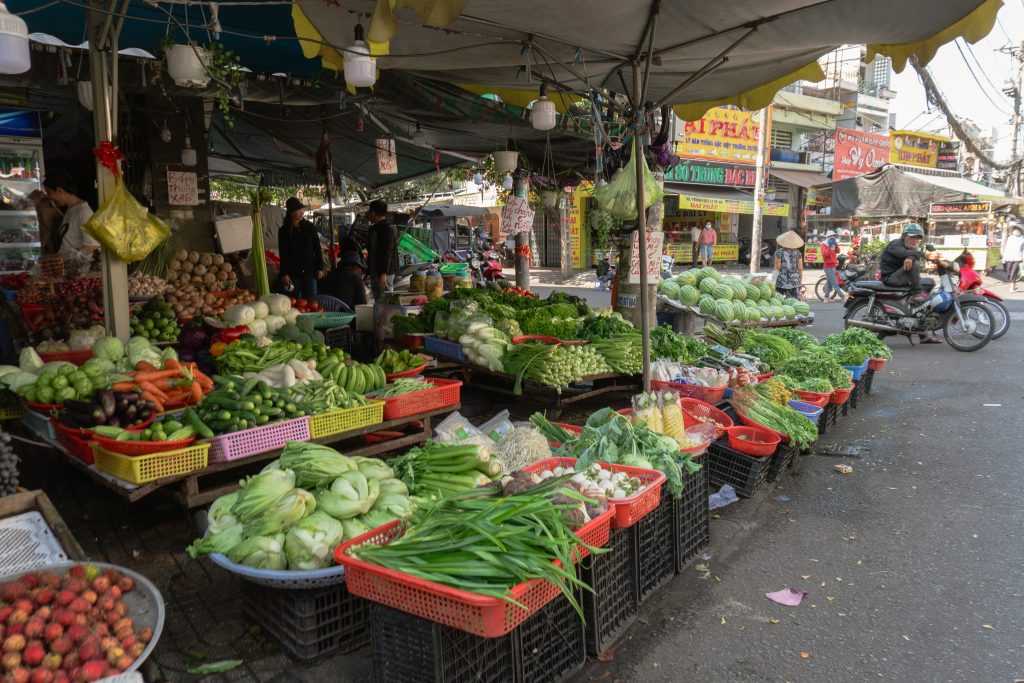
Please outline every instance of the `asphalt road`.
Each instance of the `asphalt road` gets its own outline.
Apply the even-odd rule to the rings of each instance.
[[[1012,683],[1024,679],[1024,512],[1018,496],[1023,484],[1020,407],[1024,392],[1020,359],[1024,350],[1024,301],[1009,304],[1015,327],[1002,339],[975,353],[958,353],[946,345],[912,346],[903,338],[890,341],[896,359],[874,378],[875,392],[825,437],[824,443],[863,446],[870,451],[856,458],[815,455],[801,457],[778,487],[722,509],[712,521],[712,544],[704,571],[690,570],[672,580],[641,608],[640,618],[606,661],[590,661],[574,681],[759,681],[820,682],[871,681]],[[818,320],[812,331],[819,336],[841,329],[841,306],[814,304]],[[799,607],[783,607],[763,595],[787,586],[809,592]],[[841,475],[831,469],[839,461],[853,465],[853,474]]]

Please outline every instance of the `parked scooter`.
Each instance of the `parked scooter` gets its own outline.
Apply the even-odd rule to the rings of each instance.
[[[959,280],[958,287],[961,292],[968,292],[984,298],[991,309],[994,319],[994,328],[992,339],[997,339],[1003,336],[1008,330],[1010,326],[1010,318],[1008,310],[1003,302],[1003,298],[991,291],[983,287],[982,276],[974,270],[975,260],[969,252],[965,251],[955,260],[959,267]]]
[[[845,306],[845,327],[860,327],[877,333],[881,336],[894,335],[925,335],[941,329],[948,344],[956,350],[966,352],[975,351],[982,348],[991,340],[995,326],[994,316],[984,298],[971,293],[961,293],[953,283],[951,276],[958,267],[955,263],[944,260],[934,260],[939,280],[939,289],[935,290],[935,279],[926,277],[921,278],[922,291],[931,295],[925,302],[915,305],[910,302],[910,288],[906,286],[892,286],[877,280],[861,280],[852,285]]]
[[[740,241],[738,252],[738,259],[739,263],[749,265],[751,260],[751,240],[745,238]],[[770,268],[772,265],[772,255],[770,245],[766,242],[762,240],[760,248],[760,263],[761,267]]]
[[[477,267],[483,282],[493,281],[504,279],[501,254],[494,247],[493,242],[489,236],[483,235],[479,228],[477,228],[473,257],[479,261]]]
[[[867,267],[846,254],[838,256],[839,265],[836,270],[836,275],[841,291],[847,293],[854,282],[870,278]],[[815,294],[819,301],[825,301],[827,277],[823,274],[815,284]]]

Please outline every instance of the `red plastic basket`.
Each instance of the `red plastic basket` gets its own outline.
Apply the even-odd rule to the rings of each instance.
[[[868,369],[872,371],[878,371],[882,370],[887,363],[887,359],[877,358],[870,358],[868,362]]]
[[[766,381],[774,376],[774,373],[770,371],[770,372],[763,373],[757,375],[757,379],[759,383]]]
[[[657,508],[660,503],[662,486],[666,480],[665,474],[659,471],[636,468],[616,464],[598,463],[614,472],[624,472],[631,476],[636,477],[646,484],[646,488],[634,496],[616,500],[609,499],[607,503],[615,508],[615,515],[611,523],[611,528],[618,529],[627,528],[634,525],[642,518]],[[529,472],[542,472],[558,466],[575,468],[576,459],[571,458],[549,458],[537,462],[524,469]]]
[[[563,423],[554,423],[555,425],[560,427],[567,431],[577,435],[581,433],[583,428],[579,426]],[[560,443],[549,441],[548,446],[554,449],[561,447]]]
[[[77,350],[43,352],[39,353],[40,358],[45,362],[49,362],[60,361],[69,362],[75,365],[81,365],[93,357],[93,353],[91,349],[79,349]]]
[[[381,399],[385,402],[383,417],[384,421],[402,418],[458,404],[460,400],[462,381],[458,380],[432,379],[428,381],[435,386],[427,389],[392,398]]]
[[[57,433],[64,433],[88,441],[92,440],[96,433],[90,429],[79,429],[67,426],[61,423],[57,419],[52,419]],[[150,426],[154,421],[156,416],[152,414],[150,418],[140,423],[123,428],[127,431],[140,431]]]
[[[184,448],[196,440],[195,436],[186,439],[173,441],[120,441],[95,434],[92,440],[110,452],[123,455],[136,456],[147,455]]]
[[[830,403],[840,405],[842,405],[850,398],[855,386],[852,380],[848,389],[835,389],[831,395]]]
[[[421,579],[350,556],[351,549],[368,543],[385,545],[405,532],[398,519],[338,546],[334,552],[335,561],[345,567],[345,580],[350,593],[428,620],[479,636],[492,638],[506,635],[559,595],[561,591],[556,585],[543,579],[534,579],[511,588],[508,597],[525,607],[519,607],[504,599],[480,595]],[[614,508],[610,507],[608,511],[578,529],[576,533],[584,542],[596,547],[607,545]]]
[[[67,451],[70,455],[82,461],[86,464],[91,465],[94,463],[94,459],[91,444],[91,436],[85,436],[93,434],[87,430],[70,429],[61,424],[55,419],[51,418],[56,430],[57,440]]]
[[[744,426],[732,426],[727,431],[730,448],[746,455],[757,457],[765,457],[773,455],[781,440],[778,433],[760,427]],[[743,440],[741,436],[746,436],[749,440]],[[764,443],[754,443],[755,439]]]
[[[830,402],[832,394],[828,393],[811,392],[807,391],[798,390],[793,392],[802,402],[824,408]]]
[[[701,423],[712,423],[716,425],[715,441],[719,439],[725,434],[725,430],[732,426],[733,422],[724,412],[701,400],[690,398],[680,398],[684,419],[684,427],[691,427]]]
[[[409,370],[395,373],[387,373],[385,376],[387,381],[389,382],[399,378],[414,377],[420,374],[427,366],[432,359],[422,355],[418,356],[423,359],[423,363],[417,367]]]
[[[749,418],[737,410],[736,413],[740,422],[749,427],[754,427],[771,433],[775,435],[784,443],[788,444],[790,440],[789,436],[780,432],[771,429]]]
[[[561,340],[555,337],[540,335],[521,335],[512,338],[512,344],[539,343],[557,345],[561,343]]]
[[[214,437],[211,441],[208,461],[210,464],[237,460],[281,448],[289,441],[310,441],[309,417],[301,417],[280,422],[272,423]]]
[[[49,416],[54,412],[62,410],[65,406],[62,404],[53,404],[39,403],[27,401],[23,401],[25,406],[34,412]]]
[[[657,380],[651,380],[651,389],[655,391],[670,391],[676,393],[682,398],[692,398],[700,400],[710,404],[715,404],[721,402],[724,398],[725,393],[728,387],[724,386],[718,387],[710,387],[676,382],[672,382]]]

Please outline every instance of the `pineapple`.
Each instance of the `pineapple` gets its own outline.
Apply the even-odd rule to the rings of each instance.
[[[663,433],[674,438],[679,442],[681,446],[687,442],[685,431],[683,415],[679,398],[677,394],[670,392],[664,392],[661,398],[662,402],[662,413],[664,428]]]
[[[662,412],[658,404],[658,394],[654,392],[640,394],[634,397],[633,401],[634,415],[634,423],[642,421],[648,430],[661,434],[665,434],[664,425]]]

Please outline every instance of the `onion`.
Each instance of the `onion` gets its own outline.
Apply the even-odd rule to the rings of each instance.
[[[193,251],[188,253],[188,261],[193,264],[197,264],[199,262],[200,256],[198,252]]]
[[[181,262],[186,261],[189,257],[189,252],[183,249],[178,251],[176,255],[176,259]]]

